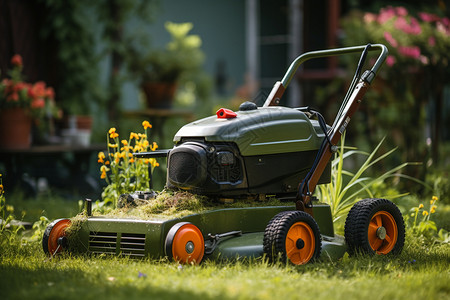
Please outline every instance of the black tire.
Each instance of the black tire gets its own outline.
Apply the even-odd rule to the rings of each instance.
[[[278,258],[283,262],[287,260],[291,263],[297,265],[309,263],[319,258],[321,250],[321,237],[319,228],[312,216],[302,211],[286,211],[280,213],[273,217],[266,227],[263,242],[263,250],[270,262],[275,262]]]
[[[399,254],[403,249],[405,238],[405,226],[401,212],[395,204],[388,200],[375,198],[376,199],[365,199],[356,203],[350,210],[345,223],[345,238],[348,248],[349,255],[353,255],[358,253],[367,254],[387,254],[392,255]]]

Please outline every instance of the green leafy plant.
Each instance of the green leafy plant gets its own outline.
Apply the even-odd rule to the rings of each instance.
[[[132,153],[137,153],[154,151],[159,147],[154,141],[151,145],[148,139],[148,129],[153,126],[147,121],[143,121],[142,125],[144,129],[144,133],[137,133],[131,132],[128,141],[124,139],[120,140],[119,135],[114,127],[108,131],[107,138],[108,153],[100,152],[98,155],[98,161],[101,165],[100,170],[100,177],[106,181],[107,185],[102,194],[103,203],[96,204],[100,210],[104,210],[106,205],[112,203],[114,208],[117,206],[117,200],[121,194],[130,193],[137,191],[144,191],[149,189],[150,177],[148,172],[153,172],[154,168],[159,165],[154,158],[139,159],[135,159]]]
[[[50,222],[50,220],[46,217],[47,216],[41,215],[38,221],[34,222],[32,226],[33,232],[32,236],[26,239],[28,241],[32,242],[36,242],[41,241],[43,234]]]
[[[199,72],[204,59],[204,54],[201,48],[202,41],[199,35],[189,34],[193,27],[193,23],[181,23],[165,22],[165,28],[171,37],[171,41],[166,45],[165,49],[158,49],[144,52],[136,47],[129,49],[133,55],[129,55],[129,71],[143,82],[149,81],[156,82],[176,82],[180,77],[193,72]]]
[[[6,204],[6,198],[4,194],[4,188],[2,178],[2,174],[0,174],[0,246],[3,247],[5,243],[8,244],[12,244],[16,237],[18,232],[24,227],[20,225],[18,226],[13,226],[14,214],[14,206]]]
[[[57,90],[59,98],[61,99],[59,103],[65,112],[72,115],[89,115],[92,109],[102,101],[105,93],[99,84],[97,67],[99,58],[95,46],[95,34],[92,29],[94,25],[91,16],[96,14],[89,13],[93,6],[93,2],[86,0],[68,0],[63,2],[52,0],[39,0],[45,10],[45,15],[42,16],[42,27],[40,33],[42,38],[52,40],[56,42],[58,50],[55,57],[57,64],[53,65],[54,71],[58,76],[58,85]]]
[[[385,181],[386,179],[394,177],[403,177],[416,180],[408,176],[396,173],[412,163],[403,163],[375,177],[367,175],[368,171],[381,161],[393,153],[396,149],[391,150],[378,156],[377,153],[385,139],[382,139],[372,152],[368,153],[351,147],[345,147],[345,134],[341,138],[341,143],[336,156],[331,163],[332,165],[332,178],[331,183],[324,185],[319,185],[318,190],[319,198],[330,205],[334,223],[347,214],[350,208],[360,199],[364,197],[374,198],[375,196],[381,198],[386,197],[386,195],[375,195],[371,190],[371,188]],[[352,158],[356,155],[362,155],[365,159],[361,166],[355,173],[344,169],[344,163],[346,159]],[[388,198],[393,199],[407,194],[390,194]]]

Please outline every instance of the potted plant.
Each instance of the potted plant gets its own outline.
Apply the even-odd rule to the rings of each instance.
[[[31,131],[32,123],[42,131],[48,129],[45,120],[49,115],[57,115],[57,111],[54,100],[54,93],[53,88],[46,86],[45,82],[41,81],[31,84],[24,81],[22,77],[23,61],[21,56],[17,54],[12,57],[11,62],[13,68],[8,72],[9,78],[3,79],[0,83],[0,148],[13,149],[25,149],[29,147],[31,143]]]
[[[131,47],[128,65],[131,73],[140,81],[140,85],[146,96],[148,107],[155,108],[170,108],[172,103],[177,84],[182,77],[199,71],[204,60],[204,54],[201,48],[202,41],[198,35],[188,34],[193,27],[193,23],[179,23],[165,22],[165,28],[171,37],[171,41],[166,45],[165,49],[157,49],[144,53],[135,47]]]

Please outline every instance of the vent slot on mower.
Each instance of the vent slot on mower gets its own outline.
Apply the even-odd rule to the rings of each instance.
[[[123,255],[138,257],[145,257],[145,234],[127,233],[96,232],[91,231],[89,235],[89,252],[99,254],[114,254],[119,253]],[[120,241],[119,245],[116,244],[119,239]]]
[[[92,232],[92,230],[89,234],[89,242],[88,246],[89,252],[94,253],[100,254],[104,253],[109,254],[115,254],[117,245],[117,233],[101,232]]]
[[[145,255],[145,234],[140,234],[123,233],[121,234],[120,247],[120,253],[123,255],[135,256],[140,257],[144,257]]]

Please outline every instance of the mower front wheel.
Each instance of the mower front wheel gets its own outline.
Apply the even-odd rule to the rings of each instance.
[[[402,215],[397,206],[389,200],[375,198],[377,199],[365,199],[356,203],[350,210],[345,223],[345,237],[348,247],[348,251],[350,255],[358,253],[377,254],[399,254],[404,246],[405,236],[405,227]]]
[[[205,245],[202,233],[198,227],[188,222],[180,222],[171,227],[166,237],[165,244],[165,253],[168,258],[184,264],[199,264],[204,256],[205,250]]]
[[[299,265],[305,264],[319,258],[321,250],[321,237],[319,228],[312,216],[302,211],[286,211],[278,214],[269,222],[265,230],[263,244],[264,252],[270,261],[272,262],[279,258],[283,261],[289,260],[292,264]]]
[[[44,252],[49,256],[53,256],[62,251],[66,249],[68,242],[66,236],[66,230],[71,224],[71,219],[58,219],[49,224],[45,230],[43,236],[42,244]]]

